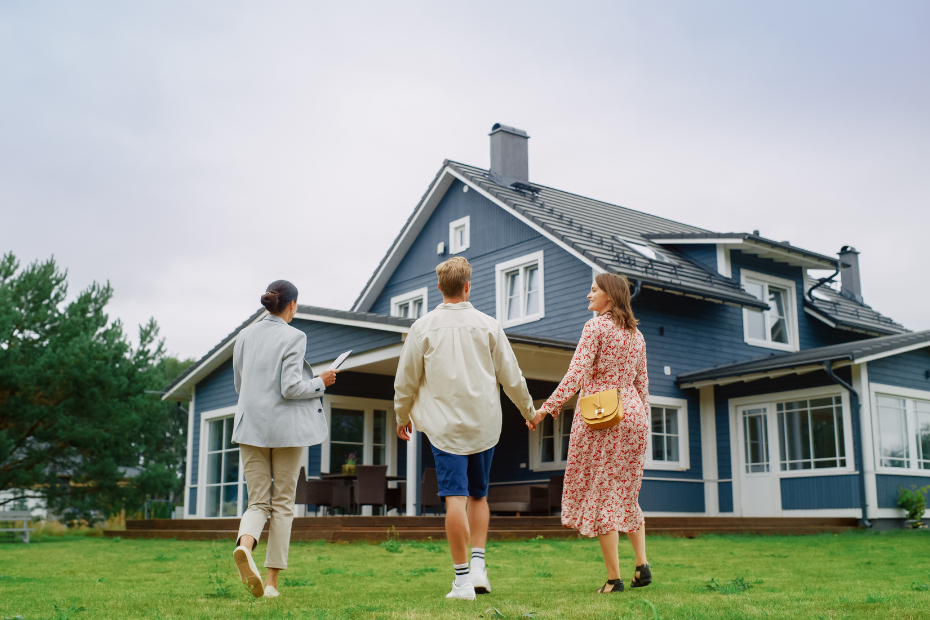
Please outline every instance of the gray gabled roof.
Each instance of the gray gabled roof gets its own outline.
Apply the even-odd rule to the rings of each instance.
[[[297,314],[314,315],[356,322],[369,323],[372,329],[378,329],[378,326],[387,326],[409,328],[415,320],[371,313],[357,312],[338,310],[298,304]],[[204,356],[175,379],[164,391],[165,399],[188,377],[197,371],[218,352],[229,344],[245,328],[268,312],[263,309],[259,309],[214,347]]]
[[[819,286],[813,293],[814,301],[810,299],[811,295],[806,295],[804,301],[805,308],[819,318],[825,318],[837,328],[865,333],[872,335],[887,335],[903,333],[908,331],[904,326],[881,314],[867,305],[855,301],[844,296],[828,286]],[[816,280],[809,279],[808,288],[816,284]]]
[[[873,338],[847,343],[805,350],[793,353],[776,354],[754,359],[681,374],[677,378],[677,383],[683,387],[693,387],[697,384],[713,382],[723,379],[744,380],[751,377],[760,378],[767,373],[803,368],[810,369],[826,362],[842,362],[857,363],[920,348],[930,347],[930,330]]]
[[[640,280],[645,287],[712,300],[745,307],[767,309],[768,305],[743,291],[738,283],[703,267],[678,253],[653,243],[645,237],[652,233],[709,233],[702,229],[645,213],[537,184],[532,185],[538,192],[524,191],[502,187],[489,179],[487,170],[449,161],[447,165],[470,182],[552,235],[576,252],[606,271],[623,274],[634,280]],[[622,237],[645,245],[666,258],[667,262],[650,260],[615,238]]]

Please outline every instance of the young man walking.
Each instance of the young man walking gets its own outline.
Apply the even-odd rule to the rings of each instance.
[[[475,309],[468,301],[471,290],[471,267],[465,258],[456,257],[437,265],[438,286],[444,302],[414,323],[404,343],[395,380],[395,409],[400,439],[409,440],[412,421],[429,439],[435,459],[440,495],[446,499],[446,530],[455,570],[455,581],[447,598],[476,599],[476,593],[489,593],[491,589],[485,566],[484,555],[489,519],[487,500],[489,475],[494,449],[499,440],[501,428],[500,384],[527,421],[535,416],[534,405],[510,344],[499,322]],[[469,572],[468,543],[472,545],[472,563]]]

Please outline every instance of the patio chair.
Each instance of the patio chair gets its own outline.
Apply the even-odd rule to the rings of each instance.
[[[386,488],[386,502],[388,511],[395,509],[402,515],[404,514],[406,507],[406,483],[401,481],[398,484],[397,488]]]
[[[442,501],[438,494],[439,490],[438,485],[438,477],[435,468],[424,468],[421,483],[421,506],[423,513],[428,508],[433,508],[435,514],[440,514],[442,507]]]
[[[371,505],[374,511],[375,506],[385,509],[387,485],[386,475],[387,465],[364,465],[357,467],[356,496],[355,503],[360,508],[366,505]]]
[[[333,505],[333,482],[329,480],[310,480],[306,479],[303,468],[301,468],[298,481],[295,504],[315,505],[318,513],[322,507],[325,516],[325,511]]]
[[[333,500],[329,510],[334,511],[339,509],[341,514],[349,514],[352,512],[353,500],[353,486],[350,484],[345,484],[344,481],[333,481]]]
[[[554,509],[561,512],[561,505],[564,481],[564,475],[554,475],[550,477],[550,481],[548,487],[548,512],[551,517]]]

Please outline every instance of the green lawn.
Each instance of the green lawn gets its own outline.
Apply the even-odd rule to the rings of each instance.
[[[691,540],[661,537],[647,538],[655,582],[650,587],[611,596],[593,594],[605,579],[597,541],[544,539],[490,544],[487,553],[493,592],[473,602],[444,600],[454,575],[445,542],[364,544],[294,543],[290,551],[291,569],[283,573],[279,600],[253,599],[238,582],[229,543],[43,537],[38,543],[0,545],[0,620],[20,615],[25,619],[222,618],[501,618],[515,618],[533,611],[539,618],[652,618],[675,619],[698,618],[868,618],[872,620],[930,618],[930,536],[927,531],[805,536],[708,536]],[[628,543],[621,546],[624,582],[629,583],[634,564]],[[261,544],[257,558],[261,563],[265,547]]]

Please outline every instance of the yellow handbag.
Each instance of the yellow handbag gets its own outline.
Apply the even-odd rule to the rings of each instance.
[[[580,412],[585,423],[592,429],[601,430],[615,426],[621,422],[624,414],[622,401],[619,389],[615,388],[605,390],[589,396],[583,396],[580,400]],[[631,331],[627,354],[628,358],[631,350],[633,337],[636,331]]]

